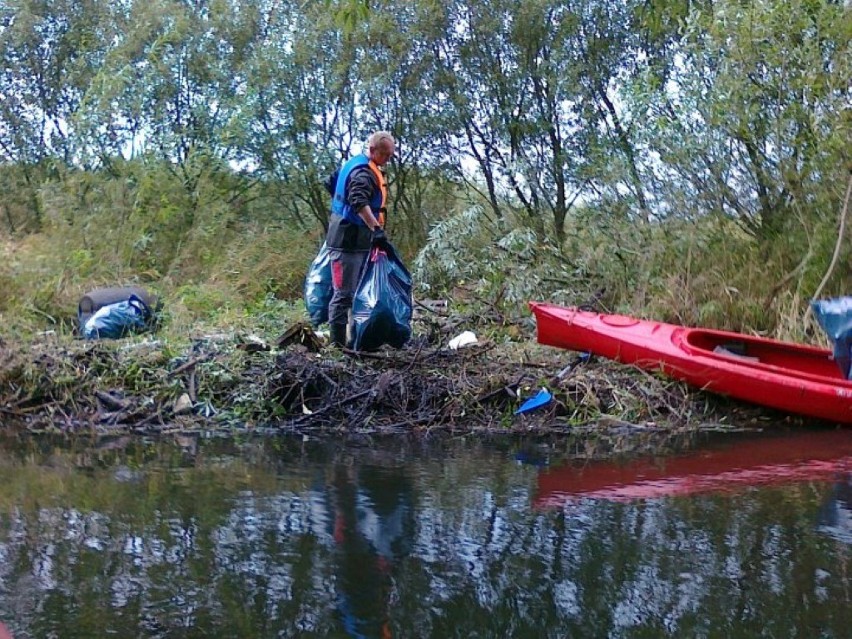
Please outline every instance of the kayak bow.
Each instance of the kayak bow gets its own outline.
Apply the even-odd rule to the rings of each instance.
[[[530,307],[536,316],[538,343],[576,351],[585,351],[647,370],[658,371],[703,389],[779,410],[846,424],[852,423],[852,381],[844,379],[829,350],[726,331],[687,327],[617,315],[595,313],[543,303],[530,302]]]

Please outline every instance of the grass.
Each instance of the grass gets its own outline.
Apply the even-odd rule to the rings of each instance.
[[[599,308],[689,325],[712,327],[771,336],[786,340],[827,345],[824,336],[807,313],[808,292],[820,278],[818,257],[789,256],[790,241],[760,245],[729,220],[679,221],[612,228],[588,214],[570,219],[566,244],[560,248],[509,221],[503,230],[489,225],[476,226],[476,215],[465,215],[432,235],[426,248],[412,264],[417,297],[446,297],[485,317],[527,317],[526,300],[544,299],[567,304],[583,304],[596,299]],[[307,318],[300,314],[302,278],[322,239],[317,232],[306,235],[278,223],[235,221],[231,216],[209,214],[179,240],[152,239],[139,243],[133,223],[104,237],[92,237],[86,224],[69,225],[64,216],[54,215],[41,232],[0,241],[0,334],[24,336],[47,330],[68,333],[73,329],[77,302],[82,294],[97,286],[131,284],[146,286],[161,298],[164,307],[162,330],[175,335],[269,323],[282,314],[287,321]],[[848,274],[840,273],[825,295],[840,294]],[[172,254],[170,263],[138,254]],[[111,221],[119,227],[121,214]]]

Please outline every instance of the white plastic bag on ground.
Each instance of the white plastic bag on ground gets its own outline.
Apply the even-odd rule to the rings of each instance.
[[[448,342],[448,347],[454,351],[467,345],[479,343],[476,336],[472,331],[465,331]]]

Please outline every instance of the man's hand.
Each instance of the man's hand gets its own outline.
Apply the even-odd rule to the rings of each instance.
[[[388,241],[386,235],[384,231],[381,227],[377,227],[372,233],[372,246],[381,249],[386,249],[388,245]]]

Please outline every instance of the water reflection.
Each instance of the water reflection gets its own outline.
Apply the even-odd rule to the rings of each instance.
[[[624,501],[714,492],[732,492],[764,485],[820,480],[827,481],[852,470],[852,433],[838,430],[825,432],[797,432],[790,434],[770,434],[760,437],[735,435],[680,454],[632,457],[628,459],[573,463],[544,471],[539,475],[536,505],[545,507],[557,505],[577,499],[584,498]]]
[[[594,491],[575,494],[594,464],[554,464],[567,442],[529,449],[517,442],[374,445],[368,448],[285,440],[236,441],[198,440],[169,444],[136,440],[69,447],[67,442],[8,441],[0,452],[0,617],[17,637],[460,637],[806,636],[845,637],[852,619],[849,582],[850,463],[805,477],[801,468],[825,468],[851,441],[843,432],[816,434],[810,455],[796,433],[786,439],[738,440],[734,448],[758,463],[723,470],[717,455],[732,449],[724,443],[702,447],[707,476],[738,476],[738,470],[768,467],[787,474],[783,482],[769,481],[732,490],[677,491],[620,499],[592,498]],[[655,459],[653,467],[674,474],[691,455]],[[770,458],[777,442],[777,452],[798,450],[796,459]],[[547,482],[556,478],[563,483],[547,493]]]
[[[845,479],[837,482],[819,512],[819,531],[831,536],[839,541],[852,545],[852,474],[847,473]]]
[[[352,464],[336,463],[333,468],[332,485],[322,487],[318,500],[331,513],[326,519],[326,532],[335,545],[334,559],[337,567],[337,610],[344,628],[351,637],[391,637],[390,618],[392,600],[395,596],[393,578],[394,564],[409,553],[415,533],[413,490],[404,472],[394,466],[383,467],[367,464],[357,468]]]

